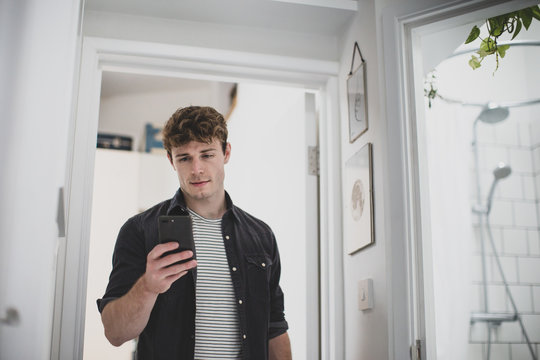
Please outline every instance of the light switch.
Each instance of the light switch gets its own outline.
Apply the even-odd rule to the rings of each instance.
[[[365,279],[359,281],[358,286],[359,291],[358,292],[358,304],[359,310],[367,310],[373,308],[373,283],[372,279]]]

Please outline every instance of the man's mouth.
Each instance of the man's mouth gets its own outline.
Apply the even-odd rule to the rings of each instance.
[[[209,180],[206,180],[202,181],[192,181],[190,182],[192,186],[198,187],[202,187],[203,186],[209,182],[211,181]]]

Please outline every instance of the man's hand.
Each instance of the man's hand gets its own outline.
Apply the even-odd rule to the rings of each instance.
[[[186,274],[188,270],[194,268],[197,264],[195,260],[180,264],[174,264],[179,261],[188,259],[193,256],[192,251],[185,251],[161,257],[164,253],[177,249],[179,245],[175,242],[160,244],[154,247],[147,257],[146,272],[125,295],[107,304],[101,313],[106,337],[113,346],[118,346],[140,335],[147,324],[152,310],[158,295],[167,291],[174,282]]]
[[[144,290],[154,294],[160,294],[166,292],[174,282],[186,274],[191,269],[197,265],[196,260],[192,260],[181,264],[172,265],[177,262],[193,257],[192,251],[188,250],[162,257],[164,253],[177,249],[179,244],[175,242],[167,242],[169,243],[160,244],[154,247],[147,257],[146,271],[141,279]]]

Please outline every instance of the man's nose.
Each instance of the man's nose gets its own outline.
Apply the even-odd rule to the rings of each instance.
[[[202,162],[198,159],[194,159],[192,163],[192,173],[195,174],[202,174],[203,172],[204,171]]]

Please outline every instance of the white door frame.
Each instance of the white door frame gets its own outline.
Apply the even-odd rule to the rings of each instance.
[[[58,354],[58,359],[82,359],[85,309],[94,162],[98,124],[102,71],[108,71],[223,81],[262,81],[275,84],[295,86],[318,91],[321,99],[319,112],[320,176],[320,230],[321,247],[320,251],[321,327],[321,359],[332,359],[339,358],[343,348],[343,290],[335,280],[342,277],[342,261],[339,243],[330,239],[341,239],[340,197],[339,190],[340,175],[339,162],[340,137],[336,119],[339,119],[338,84],[339,63],[335,62],[213,49],[100,38],[84,37],[77,109],[72,135],[73,147],[68,172],[71,176],[67,188],[67,240],[64,249],[59,249],[59,262],[63,269],[57,280],[58,297],[55,308],[56,319],[53,330],[53,354]]]
[[[422,175],[419,170],[419,160],[417,132],[417,120],[423,111],[423,93],[414,90],[419,88],[414,69],[422,69],[415,52],[419,48],[421,36],[459,24],[454,18],[459,16],[460,25],[536,4],[535,0],[476,0],[447,2],[439,1],[440,5],[434,5],[432,1],[417,1],[411,0],[383,11],[383,26],[386,115],[393,123],[388,125],[388,155],[389,201],[393,207],[387,231],[391,234],[388,260],[391,265],[389,330],[390,328],[390,359],[409,359],[409,348],[419,340],[423,343],[421,359],[436,359],[432,286],[432,266],[429,242],[423,242],[422,237],[428,224],[423,224],[421,216],[422,205],[420,196]]]

